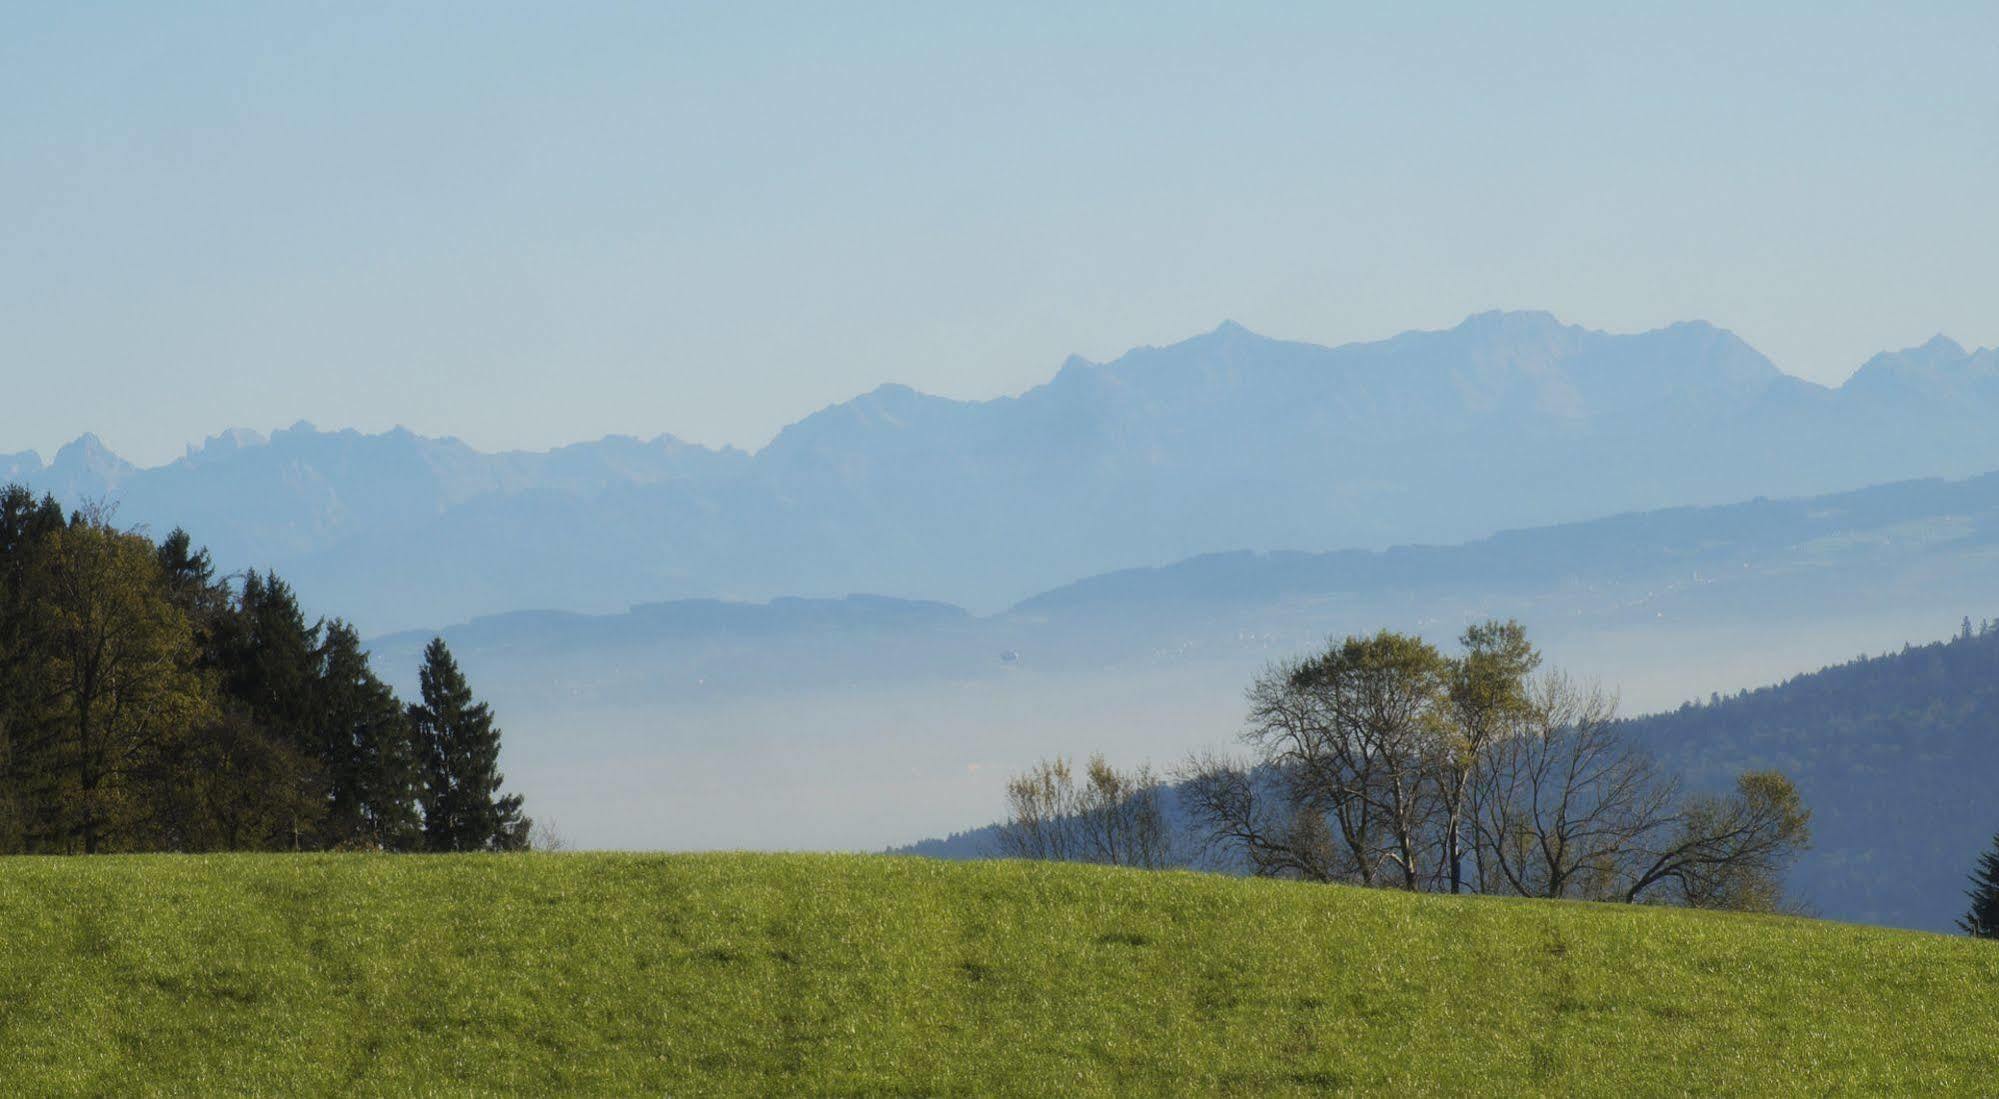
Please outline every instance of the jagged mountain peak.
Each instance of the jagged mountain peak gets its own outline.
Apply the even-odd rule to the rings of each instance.
[[[1937,334],[1919,346],[1874,355],[1849,378],[1842,389],[1868,398],[1905,400],[1917,397],[1932,400],[1956,400],[1964,398],[1966,388],[1979,386],[1999,376],[1999,357],[1985,352],[1973,353],[1946,335]]]
[[[136,468],[108,448],[95,433],[86,432],[58,450],[51,464],[51,469],[86,470],[94,472],[129,471]]]
[[[92,437],[65,448],[54,470],[17,458],[18,477],[71,503],[115,495],[126,520],[195,531],[225,567],[274,567],[376,630],[439,623],[531,605],[592,611],[690,595],[760,598],[870,590],[992,608],[1083,575],[1219,550],[1314,550],[1462,540],[1502,529],[1668,505],[1837,490],[1915,475],[1965,475],[1999,467],[1999,440],[1987,427],[1999,408],[1999,355],[1970,356],[1942,341],[1875,361],[1888,379],[1928,376],[1907,363],[1933,360],[1948,384],[1905,386],[1886,399],[1863,383],[1832,392],[1789,377],[1730,331],[1699,320],[1631,334],[1591,330],[1539,311],[1487,311],[1443,329],[1333,347],[1261,336],[1232,321],[1168,346],[1137,348],[1103,364],[1072,356],[1054,378],[1015,397],[958,401],[890,383],[793,423],[756,454],[620,436],[543,451],[481,452],[456,439],[292,425],[265,441],[233,431],[201,445],[197,460],[134,472]]]
[[[1239,341],[1252,342],[1265,341],[1269,338],[1232,319],[1225,319],[1214,328],[1205,334],[1205,338],[1212,341]]]
[[[1933,356],[1955,358],[1963,358],[1969,354],[1961,345],[1944,333],[1936,333],[1918,349]]]
[[[1564,324],[1553,312],[1541,310],[1510,310],[1492,309],[1469,315],[1448,331],[1478,334],[1496,331],[1508,331],[1518,333],[1542,333],[1567,330],[1588,331],[1577,326]]]
[[[188,444],[183,460],[192,463],[210,461],[245,450],[269,445],[269,437],[253,429],[237,427],[228,429],[206,438],[199,446]]]
[[[43,468],[43,462],[38,452],[31,449],[11,454],[0,454],[0,483],[20,479],[40,472]]]

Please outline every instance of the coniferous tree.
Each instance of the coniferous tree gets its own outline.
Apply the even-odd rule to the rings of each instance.
[[[65,526],[65,515],[52,496],[36,497],[22,486],[10,485],[0,490],[0,854],[29,850],[30,818],[38,812],[38,799],[31,790],[51,787],[54,778],[45,773],[54,739],[46,692],[36,689],[47,648],[37,635],[30,581],[38,556],[45,550],[47,539]]]
[[[168,598],[178,606],[194,628],[203,668],[219,666],[221,657],[218,647],[224,620],[231,610],[229,586],[216,578],[213,562],[207,549],[193,546],[190,534],[177,527],[157,547],[156,554]]]
[[[316,712],[321,676],[321,623],[308,624],[292,588],[273,573],[246,575],[234,611],[222,621],[216,646],[224,691],[229,701],[244,710],[254,730],[274,742],[270,751],[259,750],[251,755],[285,762],[271,773],[294,785],[279,802],[299,810],[288,826],[285,846],[295,849],[315,845],[326,802],[326,778],[322,736]]]
[[[236,613],[223,644],[224,681],[229,695],[247,705],[253,717],[273,735],[296,749],[316,754],[316,736],[312,719],[314,684],[319,677],[320,623],[308,625],[292,588],[273,573],[246,575]]]
[[[1978,865],[1971,876],[1972,887],[1966,892],[1972,903],[1966,914],[1959,922],[1960,928],[1976,938],[1999,938],[1999,836],[1995,836],[1993,847],[1982,855]]]
[[[476,700],[443,639],[435,638],[426,648],[420,674],[421,701],[409,711],[424,758],[424,834],[427,848],[436,851],[519,850],[526,847],[529,822],[520,812],[522,797],[498,793],[504,777],[497,768],[500,736],[487,705]]]
[[[322,652],[323,670],[316,710],[320,724],[320,755],[327,781],[328,814],[324,835],[327,844],[366,843],[397,851],[414,847],[420,837],[417,797],[420,778],[409,715],[392,690],[373,673],[354,627],[337,619],[328,624]]]

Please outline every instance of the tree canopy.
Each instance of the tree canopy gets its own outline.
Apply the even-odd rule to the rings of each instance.
[[[1783,873],[1810,841],[1810,814],[1790,780],[1774,770],[1743,772],[1729,792],[1686,791],[1617,720],[1610,696],[1555,671],[1540,673],[1540,656],[1516,622],[1487,622],[1467,629],[1454,656],[1417,637],[1387,630],[1335,640],[1318,653],[1276,665],[1250,686],[1242,756],[1205,753],[1184,765],[1170,797],[1189,842],[1173,842],[1158,784],[1115,785],[1123,800],[1082,798],[1060,760],[1018,777],[1009,785],[1010,818],[997,830],[1002,853],[1038,858],[1122,861],[1079,841],[1109,809],[1128,807],[1164,837],[1149,848],[1163,853],[1199,850],[1214,862],[1260,875],[1425,891],[1474,892],[1757,910],[1784,908]]]
[[[332,849],[441,850],[508,849],[524,845],[529,824],[517,795],[499,795],[500,733],[439,639],[425,653],[423,703],[407,707],[375,673],[354,627],[342,620],[309,620],[292,588],[271,572],[219,578],[207,553],[180,529],[158,542],[116,526],[102,508],[66,514],[53,500],[11,485],[0,490],[0,853]]]

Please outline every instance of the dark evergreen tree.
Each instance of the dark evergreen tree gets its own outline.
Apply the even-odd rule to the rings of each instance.
[[[0,592],[20,592],[20,580],[30,550],[48,534],[66,525],[65,514],[52,496],[35,497],[29,490],[17,485],[9,485],[0,490]]]
[[[529,822],[521,813],[521,796],[499,794],[503,778],[497,767],[501,735],[486,704],[477,702],[443,639],[437,637],[426,648],[420,674],[421,700],[410,712],[424,760],[424,829],[426,845],[432,851],[516,850],[526,847]]]
[[[308,625],[292,588],[273,573],[246,575],[234,611],[224,616],[216,628],[215,646],[226,707],[241,708],[259,735],[272,739],[277,756],[297,760],[300,765],[286,774],[296,785],[281,801],[300,810],[287,830],[289,848],[316,846],[326,798],[323,741],[317,716],[321,675],[321,622]]]
[[[274,574],[251,573],[245,577],[237,608],[221,646],[225,688],[270,733],[294,747],[316,754],[317,740],[313,719],[314,684],[320,676],[320,623],[308,625],[292,588]]]
[[[221,661],[219,648],[224,622],[231,610],[228,584],[217,579],[211,557],[205,548],[195,547],[189,534],[177,527],[157,547],[156,554],[169,597],[195,628],[203,667],[218,667]]]
[[[327,625],[321,653],[323,669],[315,714],[321,728],[319,753],[327,781],[327,820],[322,832],[327,845],[371,844],[395,851],[417,847],[421,834],[417,795],[421,778],[409,715],[392,690],[373,673],[354,627],[337,619]]]
[[[56,783],[54,751],[56,730],[47,704],[47,692],[40,688],[48,647],[37,634],[38,622],[29,581],[49,537],[66,526],[64,512],[51,496],[38,497],[23,487],[11,485],[0,488],[0,854],[35,849],[36,819],[46,816],[48,795]]]
[[[1995,836],[1992,848],[1983,854],[1971,877],[1972,887],[1966,892],[1972,903],[1966,914],[1959,922],[1959,926],[1970,935],[1981,938],[1999,938],[1999,836]]]

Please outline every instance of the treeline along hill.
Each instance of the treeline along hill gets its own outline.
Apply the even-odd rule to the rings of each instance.
[[[353,626],[339,619],[308,622],[292,589],[273,572],[218,576],[208,554],[178,528],[158,542],[115,525],[107,510],[87,507],[67,512],[52,498],[11,485],[0,490],[0,853],[346,849],[458,851],[523,848],[530,828],[518,794],[501,793],[500,731],[440,639],[423,652],[420,699],[405,704],[376,674]]]

